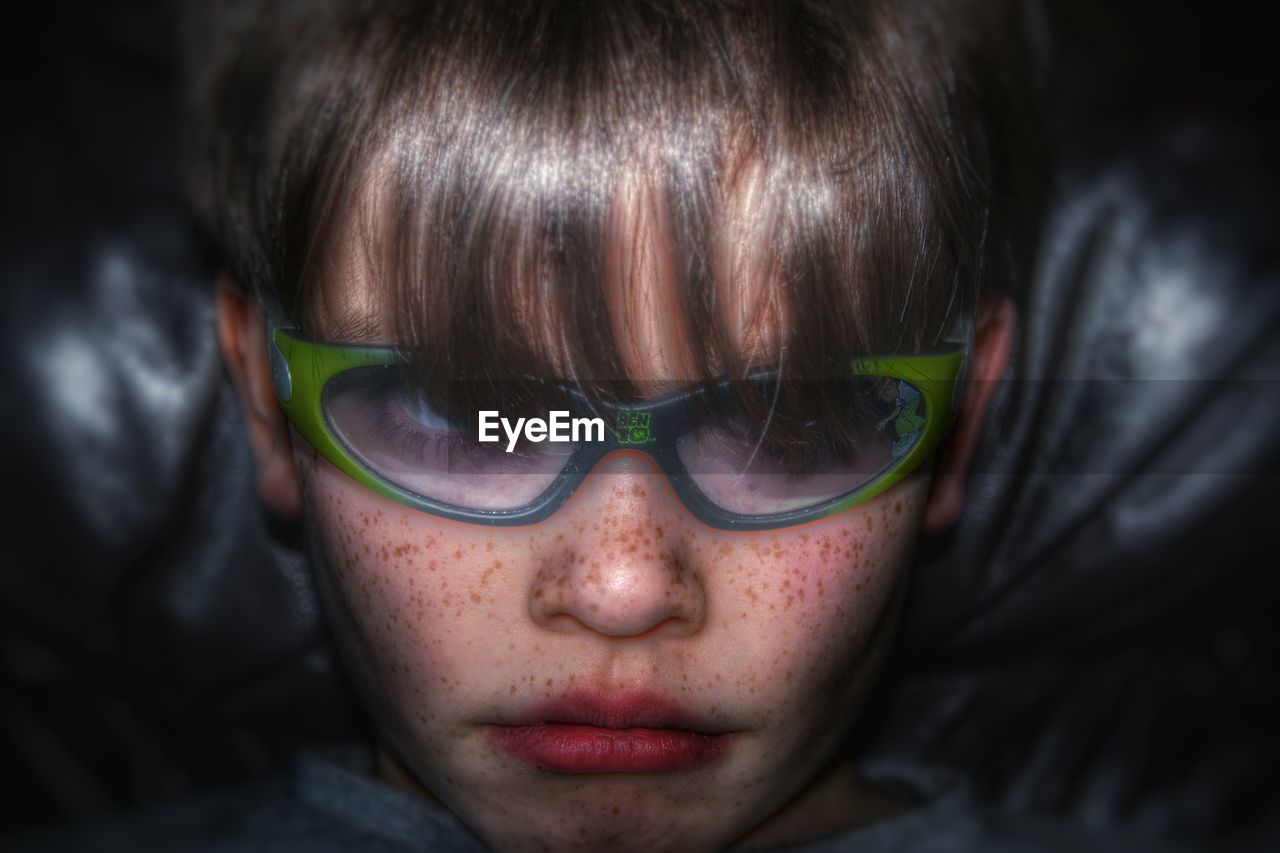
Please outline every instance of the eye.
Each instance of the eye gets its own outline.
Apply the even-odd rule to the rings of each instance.
[[[917,388],[901,380],[872,377],[829,387],[810,386],[788,389],[802,393],[769,395],[766,386],[746,411],[692,421],[678,437],[676,449],[681,465],[703,497],[732,514],[763,516],[820,506],[868,486],[908,456],[922,436],[927,419],[924,398]]]
[[[421,395],[409,389],[401,388],[396,395],[399,407],[406,416],[418,425],[428,430],[445,433],[455,432],[459,429],[442,410],[442,407],[427,400]]]
[[[576,444],[537,444],[508,451],[506,442],[478,443],[474,423],[455,405],[451,419],[449,402],[434,398],[406,380],[400,371],[379,366],[349,370],[334,377],[326,386],[322,400],[325,418],[335,436],[364,469],[385,482],[412,495],[456,507],[482,511],[509,511],[530,504],[552,487],[572,459]]]

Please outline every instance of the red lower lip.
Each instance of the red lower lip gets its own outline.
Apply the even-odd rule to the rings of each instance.
[[[727,744],[727,735],[699,733],[675,729],[637,727],[616,729],[587,725],[558,723],[518,726],[490,726],[491,737],[497,746],[515,758],[544,770],[573,773],[651,773],[687,770],[707,765],[719,758]]]

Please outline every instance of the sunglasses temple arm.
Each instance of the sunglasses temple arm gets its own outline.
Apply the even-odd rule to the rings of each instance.
[[[964,398],[964,393],[967,382],[974,341],[974,318],[971,311],[963,311],[957,319],[946,338],[946,342],[960,345],[962,349],[962,360],[956,378],[951,401],[951,414],[953,422],[957,416]]]
[[[278,301],[272,295],[263,295],[261,299],[265,320],[265,343],[269,361],[272,385],[278,400],[283,404],[290,402],[292,395],[292,379],[287,359],[278,342],[277,331],[293,328],[293,324],[289,323]]]

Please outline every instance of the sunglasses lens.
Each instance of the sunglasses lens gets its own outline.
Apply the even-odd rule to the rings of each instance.
[[[794,417],[765,390],[754,413],[713,419],[693,425],[676,440],[679,459],[694,484],[708,500],[728,512],[745,516],[771,516],[816,507],[857,491],[893,470],[922,437],[927,418],[925,400],[919,389],[905,381],[884,377],[863,377],[851,384],[845,383],[848,407],[840,412],[839,430],[822,429],[814,422]]]
[[[339,441],[373,474],[396,487],[433,502],[463,509],[488,512],[514,511],[534,504],[560,479],[578,446],[573,442],[522,442],[508,453],[508,439],[498,429],[498,441],[479,442],[475,419],[467,423],[454,422],[447,406],[424,398],[405,382],[403,370],[395,367],[375,366],[346,371],[334,377],[324,388],[322,405],[327,422]]]

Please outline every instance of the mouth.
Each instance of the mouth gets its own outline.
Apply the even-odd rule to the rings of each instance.
[[[722,758],[734,732],[691,714],[664,697],[649,693],[607,693],[579,692],[532,707],[507,724],[487,726],[492,744],[513,758],[541,770],[562,773],[662,773],[689,770],[707,766]]]

